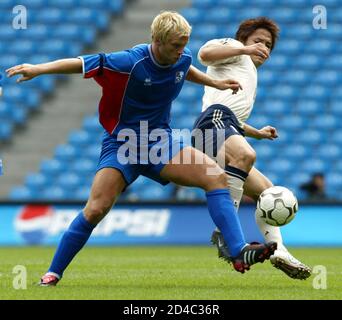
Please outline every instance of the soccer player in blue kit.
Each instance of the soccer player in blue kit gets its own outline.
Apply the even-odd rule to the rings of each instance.
[[[22,64],[6,70],[8,76],[22,75],[18,82],[29,80],[41,74],[58,73],[83,73],[85,78],[93,78],[102,88],[103,94],[99,104],[99,120],[105,130],[100,158],[88,201],[85,207],[72,222],[62,238],[47,273],[41,278],[40,285],[45,286],[56,285],[63,275],[65,269],[87,241],[96,225],[105,217],[122,191],[140,175],[148,177],[164,185],[170,181],[180,185],[199,187],[206,191],[207,201],[209,212],[215,224],[221,231],[233,257],[233,265],[236,270],[243,273],[253,264],[269,258],[277,248],[276,241],[265,244],[246,243],[227,186],[226,174],[214,161],[200,151],[190,146],[184,146],[179,140],[172,137],[169,125],[171,103],[178,95],[185,80],[223,90],[231,89],[233,94],[241,88],[238,82],[231,80],[215,80],[193,67],[191,53],[186,47],[192,29],[183,17],[175,12],[166,11],[159,14],[153,21],[151,28],[152,44],[140,44],[128,50],[106,54],[87,55],[71,59],[65,59],[37,65]],[[164,132],[164,138],[160,142],[146,140],[155,129]],[[152,149],[158,144],[161,156],[158,163],[149,159]],[[127,135],[134,148],[127,154],[122,148],[127,142]],[[210,168],[217,170],[215,174],[208,174]],[[190,163],[182,163],[182,159],[191,159]],[[147,143],[141,144],[142,139]]]

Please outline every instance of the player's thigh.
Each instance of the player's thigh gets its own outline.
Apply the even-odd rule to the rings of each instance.
[[[120,195],[126,185],[126,182],[121,172],[114,168],[103,168],[97,172],[94,178],[90,194],[88,201],[84,210],[85,216],[91,220],[100,220],[110,209],[119,195]]]
[[[257,201],[261,193],[265,190],[273,185],[271,181],[257,169],[254,166],[249,173],[244,185],[244,194],[252,198],[256,201]]]
[[[163,179],[170,181],[183,186],[191,186],[203,188],[207,191],[213,190],[217,188],[224,188],[228,187],[226,176],[223,170],[218,166],[216,162],[200,151],[191,147],[187,147],[183,149],[161,170],[160,175]]]
[[[252,147],[242,135],[236,134],[229,136],[219,150],[219,157],[224,153],[226,164],[236,165],[240,162],[245,162],[252,163],[255,161],[256,155],[255,151]]]

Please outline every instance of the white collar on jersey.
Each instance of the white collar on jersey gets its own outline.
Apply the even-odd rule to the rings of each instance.
[[[161,65],[155,60],[152,50],[152,44],[149,44],[148,47],[149,54],[153,63],[157,66],[161,68],[168,68],[173,65]]]

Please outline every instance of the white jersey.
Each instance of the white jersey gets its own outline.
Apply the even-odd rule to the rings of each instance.
[[[200,63],[208,67],[207,72],[208,75],[215,79],[230,79],[238,81],[241,85],[243,89],[238,91],[238,93],[233,95],[231,90],[220,90],[206,86],[204,91],[202,111],[204,111],[210,106],[214,104],[220,104],[228,107],[235,115],[242,126],[248,118],[252,110],[256,95],[257,83],[257,70],[249,55],[241,55],[211,62],[203,62],[198,53],[198,59]],[[213,44],[226,44],[235,47],[243,47],[242,43],[234,39],[228,38],[223,39],[215,39],[208,42],[200,49]]]

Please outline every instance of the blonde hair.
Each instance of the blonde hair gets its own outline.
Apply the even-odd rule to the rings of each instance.
[[[158,40],[165,43],[170,35],[186,36],[189,37],[191,33],[191,27],[187,21],[183,16],[178,13],[174,11],[163,11],[155,17],[152,23],[151,28],[151,35],[153,41]]]

